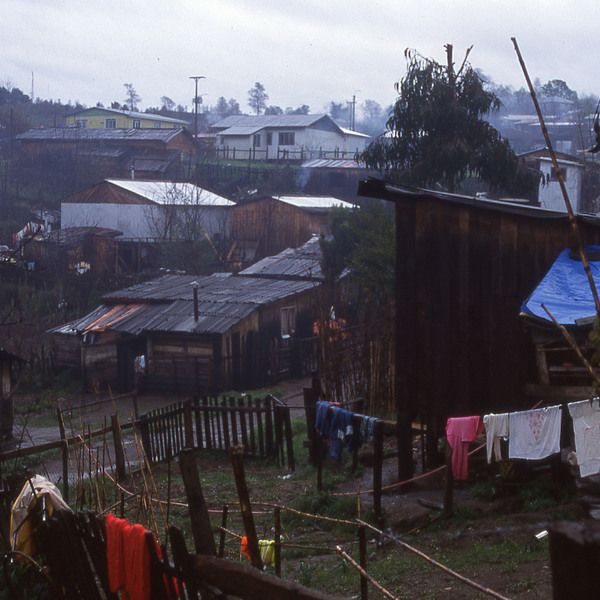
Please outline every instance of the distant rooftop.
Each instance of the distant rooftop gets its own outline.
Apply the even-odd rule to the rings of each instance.
[[[233,206],[235,203],[223,197],[204,189],[189,183],[180,183],[168,181],[118,180],[116,179],[106,179],[108,183],[136,194],[146,199],[158,204],[188,204],[212,206]]]

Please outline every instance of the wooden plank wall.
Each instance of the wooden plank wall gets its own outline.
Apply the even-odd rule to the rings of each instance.
[[[527,382],[536,381],[534,349],[519,318],[521,304],[536,287],[558,255],[566,247],[577,247],[566,219],[533,217],[509,212],[490,211],[422,195],[417,201],[410,198],[397,201],[397,265],[399,276],[397,295],[401,330],[397,343],[400,392],[413,414],[421,414],[432,425],[444,423],[447,417],[527,408],[524,387]],[[600,227],[586,222],[580,225],[585,244],[600,243]]]

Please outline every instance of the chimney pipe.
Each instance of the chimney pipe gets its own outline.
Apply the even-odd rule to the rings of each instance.
[[[197,322],[199,318],[198,301],[198,290],[199,284],[195,281],[191,283],[193,290],[194,315],[194,319],[196,323]]]

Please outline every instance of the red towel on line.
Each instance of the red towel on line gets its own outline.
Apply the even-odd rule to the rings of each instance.
[[[470,442],[474,441],[477,435],[483,432],[483,426],[479,416],[471,416],[469,417],[449,418],[447,422],[446,432],[448,442],[452,450],[452,471],[455,480],[459,481],[468,479],[468,446]]]

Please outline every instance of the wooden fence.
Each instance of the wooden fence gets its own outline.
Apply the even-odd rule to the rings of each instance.
[[[337,148],[333,150],[328,150],[309,148],[295,146],[290,148],[282,148],[278,147],[274,150],[267,147],[263,148],[256,147],[250,148],[238,148],[225,146],[220,148],[216,148],[214,152],[215,158],[222,160],[275,161],[297,161],[301,162],[314,159],[355,159],[358,155],[358,149],[348,151]]]
[[[287,465],[290,471],[295,471],[295,463],[289,407],[272,395],[262,398],[243,397],[236,398],[197,397],[141,415],[135,421],[121,424],[116,415],[112,416],[110,424],[94,431],[89,430],[78,435],[67,436],[60,410],[59,415],[60,439],[47,443],[0,453],[0,481],[12,470],[7,465],[25,464],[42,472],[55,483],[62,483],[64,500],[69,503],[69,484],[94,474],[106,465],[96,463],[108,444],[113,464],[105,466],[115,469],[119,482],[125,477],[127,466],[137,463],[137,451],[132,461],[127,456],[124,437],[132,435],[132,429],[139,436],[145,457],[151,464],[174,457],[184,448],[227,451],[230,445],[243,445],[244,456],[276,460],[279,466]],[[99,447],[95,449],[94,443],[100,437]],[[78,473],[71,472],[76,464]]]
[[[280,465],[285,464],[286,455],[289,470],[295,469],[289,408],[271,395],[261,399],[248,396],[220,399],[203,396],[157,410],[142,416],[135,423],[141,434],[142,443],[147,457],[152,462],[168,459],[176,455],[184,448],[215,450],[227,450],[229,446],[242,444],[246,456],[261,458],[275,457]]]

